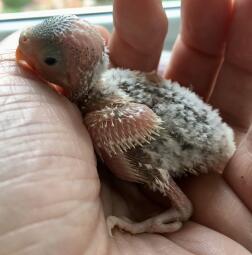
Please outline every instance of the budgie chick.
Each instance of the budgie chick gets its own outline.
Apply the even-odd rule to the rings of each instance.
[[[109,231],[116,226],[133,234],[146,232],[164,233],[176,231],[182,226],[182,222],[188,220],[192,213],[192,206],[190,201],[177,185],[174,179],[183,175],[205,173],[209,171],[221,172],[234,152],[235,148],[233,132],[231,128],[223,122],[217,111],[202,101],[196,94],[174,82],[159,77],[154,73],[147,73],[117,68],[108,69],[108,56],[103,40],[92,25],[73,15],[64,15],[48,18],[39,24],[24,30],[21,34],[16,54],[18,61],[26,61],[30,66],[41,78],[64,88],[68,98],[78,106],[83,115],[84,122],[90,134],[96,151],[99,156],[116,176],[124,180],[142,184],[170,199],[172,207],[166,211],[141,222],[135,222],[110,215],[107,219]]]

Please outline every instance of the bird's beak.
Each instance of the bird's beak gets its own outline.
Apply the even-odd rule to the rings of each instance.
[[[27,63],[25,55],[24,55],[20,49],[19,45],[16,50],[16,60],[17,64],[23,68],[28,69],[31,71],[36,74],[36,72],[34,68]]]
[[[17,47],[16,52],[16,61],[18,62],[25,59],[23,54],[19,47]]]

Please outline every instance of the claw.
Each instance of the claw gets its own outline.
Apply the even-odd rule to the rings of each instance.
[[[119,218],[115,216],[109,216],[107,219],[107,224],[110,237],[114,237],[113,236],[112,230],[116,227],[132,234],[149,233],[170,233],[174,232],[178,230],[182,227],[182,223],[180,220],[180,212],[177,210],[173,208],[161,214],[154,217],[141,222],[134,222],[127,218]]]

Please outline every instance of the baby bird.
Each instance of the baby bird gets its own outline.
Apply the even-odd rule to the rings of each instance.
[[[209,171],[221,172],[234,152],[235,148],[233,132],[231,128],[223,122],[217,111],[205,103],[194,93],[187,88],[181,87],[178,83],[163,79],[153,72],[147,73],[117,68],[108,69],[108,54],[102,38],[92,25],[73,15],[65,15],[48,18],[38,25],[25,29],[21,34],[16,54],[18,62],[25,61],[42,79],[60,86],[64,89],[69,99],[78,106],[83,115],[84,122],[90,134],[96,152],[114,174],[123,180],[143,184],[169,198],[172,206],[167,211],[141,222],[135,222],[110,215],[107,219],[109,231],[116,226],[133,234],[146,232],[153,233],[164,233],[176,231],[182,226],[182,222],[188,220],[192,213],[192,206],[190,201],[177,185],[174,179],[183,175],[205,173]]]

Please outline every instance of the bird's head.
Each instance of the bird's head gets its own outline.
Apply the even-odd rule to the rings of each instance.
[[[106,67],[107,65],[107,55],[105,52],[104,42],[102,38],[93,26],[74,15],[64,15],[60,16],[56,16],[45,19],[42,23],[26,29],[21,33],[19,40],[19,45],[16,52],[17,61],[24,61],[42,78],[50,82],[58,85],[65,89],[66,92],[73,97],[77,97],[84,93],[88,93],[88,90]]]

